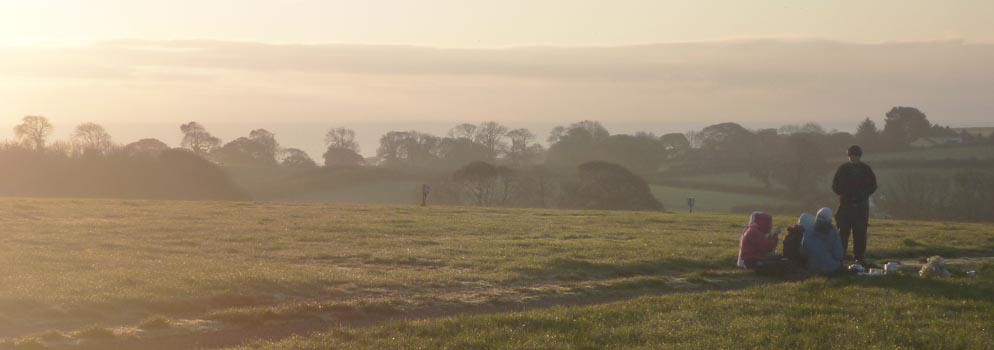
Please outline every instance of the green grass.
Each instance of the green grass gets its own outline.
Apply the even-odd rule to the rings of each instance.
[[[758,210],[764,210],[764,205],[773,206],[790,205],[791,201],[775,197],[725,192],[678,187],[651,185],[652,192],[664,205],[667,210],[679,212],[684,212],[690,210],[687,206],[687,198],[692,197],[696,198],[695,211],[727,213],[737,206],[753,206]]]
[[[696,176],[681,177],[676,180],[690,184],[711,185],[717,185],[758,190],[765,190],[766,186],[760,181],[748,175],[746,171],[733,172],[714,174],[707,174]],[[775,183],[771,186],[776,189],[784,189],[785,187]]]
[[[882,278],[815,279],[800,283],[760,286],[737,291],[682,294],[641,298],[612,304],[584,307],[560,307],[521,313],[451,317],[444,319],[413,322],[400,322],[364,329],[336,329],[317,336],[248,346],[241,349],[668,349],[988,349],[994,346],[991,321],[994,304],[992,280],[923,280],[911,277],[888,277]]]
[[[140,322],[138,325],[139,328],[145,330],[150,330],[165,329],[171,327],[171,324],[167,317],[160,316],[152,316]]]
[[[80,331],[75,334],[74,337],[79,339],[98,340],[106,340],[113,339],[115,336],[112,330],[107,328],[96,326],[92,326],[94,327],[87,328]]]
[[[845,294],[872,296],[856,305],[867,322],[897,329],[911,327],[892,319],[871,317],[875,302],[884,316],[901,310],[946,321],[952,312],[965,316],[935,331],[959,336],[954,327],[972,327],[992,313],[989,299],[965,299],[954,293],[991,292],[988,285],[962,280],[942,281],[894,280],[895,285],[877,285],[859,280],[819,281],[784,285],[733,269],[739,233],[747,218],[743,215],[397,206],[112,200],[0,199],[0,336],[0,344],[46,343],[35,335],[52,331],[76,336],[66,342],[98,339],[109,344],[146,340],[154,342],[244,330],[246,340],[261,331],[307,325],[355,325],[361,328],[335,327],[327,334],[280,343],[259,343],[260,348],[395,348],[583,348],[734,347],[745,326],[762,319],[778,326],[812,310],[825,322],[842,324],[838,309],[804,303],[813,284],[841,292],[817,296],[837,302]],[[870,258],[913,260],[937,254],[952,258],[994,255],[994,229],[980,224],[873,221]],[[797,339],[814,342],[832,340],[838,325],[817,333],[807,325]],[[871,336],[867,348],[889,348],[896,339]],[[742,336],[741,348],[774,340]],[[390,338],[411,340],[409,345],[392,346]],[[788,225],[794,218],[777,216],[777,225]],[[554,322],[555,318],[585,320],[580,323]],[[426,317],[430,320],[388,322],[397,319]],[[787,310],[772,302],[782,299],[790,302]],[[923,286],[939,297],[913,291]],[[963,307],[937,297],[967,302]],[[505,313],[523,308],[536,309],[525,313]],[[485,311],[494,315],[457,316]],[[574,305],[621,301],[601,306]],[[113,337],[83,337],[79,334],[108,335]]]
[[[298,202],[335,203],[376,204],[418,204],[421,200],[422,183],[415,181],[385,181],[375,183],[345,187],[290,197],[282,200]]]
[[[914,160],[918,161],[939,160],[953,159],[964,160],[974,159],[979,160],[987,160],[994,159],[994,145],[978,145],[976,146],[940,147],[907,150],[898,152],[870,153],[866,154],[863,160],[869,163],[880,161]],[[833,160],[840,162],[845,161],[845,157],[840,157]]]

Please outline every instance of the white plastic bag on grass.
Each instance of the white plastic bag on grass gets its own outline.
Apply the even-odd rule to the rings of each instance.
[[[927,263],[923,265],[919,272],[919,277],[951,277],[951,273],[946,269],[946,265],[945,261],[942,257],[938,256],[935,256],[928,258]]]

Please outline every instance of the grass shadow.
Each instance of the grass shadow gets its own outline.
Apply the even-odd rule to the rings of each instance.
[[[717,260],[702,260],[682,258],[667,258],[634,262],[605,263],[571,258],[557,258],[542,266],[518,268],[512,270],[529,280],[550,279],[568,281],[595,280],[609,278],[619,278],[645,276],[675,276],[687,273],[725,268],[729,266]]]
[[[868,253],[868,257],[872,259],[908,259],[923,258],[937,255],[946,258],[981,257],[989,257],[994,255],[994,245],[989,245],[966,249],[932,244],[926,244],[917,242],[909,239],[904,242],[905,248],[878,249],[874,249]]]
[[[913,275],[866,277],[851,277],[832,279],[830,283],[835,286],[844,286],[855,285],[896,290],[929,298],[978,301],[976,302],[994,303],[994,277],[990,274],[994,273],[994,264],[987,264],[980,273],[986,277],[968,280],[960,278],[921,278]]]

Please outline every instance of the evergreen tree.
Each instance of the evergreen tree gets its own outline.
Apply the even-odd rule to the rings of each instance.
[[[869,118],[865,118],[857,127],[855,137],[861,142],[866,143],[870,141],[874,140],[878,137],[879,131],[874,121]]]

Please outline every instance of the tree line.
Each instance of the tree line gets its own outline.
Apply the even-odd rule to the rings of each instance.
[[[890,151],[908,148],[911,142],[921,137],[961,137],[965,143],[994,143],[994,134],[986,137],[956,131],[930,122],[925,114],[913,107],[893,107],[885,116],[883,129],[868,117],[858,124],[855,133],[828,130],[816,123],[785,125],[779,128],[751,130],[733,122],[721,123],[683,133],[655,134],[647,131],[631,134],[611,134],[600,122],[587,120],[554,128],[545,140],[548,147],[542,145],[535,134],[524,128],[513,129],[494,121],[456,125],[443,137],[417,131],[391,131],[381,136],[374,158],[362,158],[354,130],[339,127],[328,130],[324,140],[327,147],[322,159],[325,166],[355,166],[362,165],[432,169],[453,169],[477,160],[516,167],[543,163],[555,167],[572,167],[590,160],[607,160],[618,163],[640,175],[655,175],[663,164],[676,164],[672,171],[717,171],[723,168],[750,168],[762,182],[782,182],[785,186],[797,179],[773,179],[774,174],[763,174],[763,169],[774,169],[775,161],[790,158],[788,154],[776,154],[778,150],[801,149],[806,158],[817,158],[817,152],[834,152],[851,144],[859,144],[870,151]],[[273,132],[261,128],[250,131],[248,135],[225,143],[196,121],[179,126],[182,137],[180,147],[222,166],[281,166],[295,168],[317,167],[317,163],[305,152],[296,148],[282,148]],[[144,139],[124,145],[117,145],[103,127],[92,122],[77,125],[68,141],[49,141],[54,127],[46,117],[26,116],[14,129],[16,139],[5,146],[60,153],[73,158],[85,154],[106,154],[113,151],[138,152],[155,152],[170,149],[168,145],[156,139]]]
[[[924,113],[913,107],[895,107],[885,114],[882,129],[868,117],[857,125],[855,133],[827,130],[817,123],[806,123],[752,131],[735,122],[721,123],[683,133],[655,133],[611,134],[599,121],[583,121],[555,127],[545,139],[545,147],[529,129],[509,127],[495,121],[455,125],[443,137],[417,131],[391,131],[381,136],[374,157],[363,158],[354,130],[338,127],[326,131],[322,167],[300,149],[282,147],[275,134],[265,129],[254,129],[245,136],[224,143],[198,122],[188,122],[179,126],[182,139],[177,150],[158,140],[145,139],[119,146],[98,123],[78,124],[68,141],[50,141],[54,126],[43,116],[27,116],[14,128],[16,140],[3,144],[4,157],[20,152],[18,156],[83,163],[116,159],[116,167],[125,166],[124,158],[160,161],[161,156],[196,158],[203,162],[197,166],[221,174],[212,180],[228,183],[220,187],[234,188],[219,169],[227,168],[250,173],[259,168],[286,168],[310,178],[305,181],[294,180],[300,191],[309,191],[333,181],[329,172],[351,169],[352,174],[370,169],[404,172],[439,185],[433,197],[444,202],[477,205],[598,208],[606,206],[577,194],[606,193],[615,185],[624,185],[632,203],[620,203],[618,198],[603,200],[618,208],[660,208],[659,204],[645,199],[642,183],[663,183],[677,177],[713,173],[743,171],[772,190],[808,203],[825,199],[826,193],[818,185],[833,168],[827,161],[830,154],[840,155],[851,144],[862,144],[870,153],[905,149],[919,136],[960,136],[966,143],[994,143],[994,134],[988,137],[960,134],[947,127],[932,124]],[[593,179],[609,179],[627,184],[611,184]],[[226,191],[229,198],[237,191]]]

